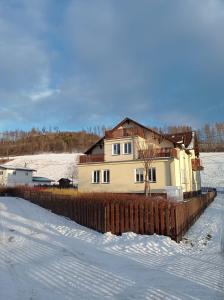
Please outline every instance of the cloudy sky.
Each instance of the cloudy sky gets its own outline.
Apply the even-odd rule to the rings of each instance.
[[[198,127],[205,122],[224,121],[224,0],[218,0],[57,0],[0,0],[0,131],[17,128],[28,129],[34,127],[57,126],[61,129],[75,130],[101,124],[114,125],[124,117],[129,116],[146,125],[187,124]]]

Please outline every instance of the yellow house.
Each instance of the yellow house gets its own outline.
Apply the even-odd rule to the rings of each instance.
[[[180,133],[173,135],[168,135],[159,133],[138,123],[130,118],[126,118],[111,130],[105,132],[105,136],[98,141],[86,151],[84,155],[80,156],[80,160],[78,165],[79,181],[78,187],[80,192],[102,192],[125,193],[144,193],[145,186],[145,182],[149,182],[150,189],[152,193],[162,193],[166,192],[168,188],[173,187],[180,189],[184,192],[199,191],[201,190],[200,172],[203,168],[200,161],[196,135],[194,132]]]

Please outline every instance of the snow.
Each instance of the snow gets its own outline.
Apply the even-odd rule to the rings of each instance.
[[[26,164],[26,167],[34,169],[37,171],[34,175],[35,176],[45,177],[53,180],[57,182],[61,178],[71,178],[73,172],[73,175],[76,175],[76,167],[77,163],[80,153],[63,153],[59,154],[49,153],[45,153],[47,154],[27,155],[21,156],[9,157],[10,161],[5,165],[9,165],[17,167],[24,167]]]
[[[218,153],[201,153],[200,156],[201,157],[204,168],[205,169],[201,172],[202,180],[202,184],[203,186],[216,187],[224,187],[224,153],[220,153],[216,152]]]
[[[63,217],[58,216],[40,207],[19,198],[0,197],[0,299],[12,300],[17,299],[49,300],[74,299],[168,299],[175,300],[224,299],[224,257],[220,251],[220,234],[224,211],[224,195],[219,194],[215,201],[209,206],[195,224],[188,232],[182,242],[178,244],[167,237],[154,235],[150,236],[137,235],[133,233],[127,233],[120,236],[115,236],[110,233],[101,234],[77,224]],[[204,163],[210,167],[208,179],[215,173],[217,182],[221,182],[222,172],[217,172],[215,166],[204,159]],[[203,174],[203,185],[210,185],[210,182],[205,182],[206,178]],[[222,155],[220,155],[220,165],[222,160]]]

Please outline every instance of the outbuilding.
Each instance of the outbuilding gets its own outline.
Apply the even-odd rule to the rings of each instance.
[[[50,186],[54,180],[44,177],[37,176],[33,176],[33,179],[32,179],[34,186]]]
[[[59,184],[59,187],[63,188],[67,188],[71,187],[71,183],[72,181],[68,178],[62,178],[58,180]]]
[[[33,174],[36,170],[24,167],[25,168],[6,165],[0,165],[0,186],[4,186],[13,187],[21,185],[29,186],[33,186],[32,176]]]

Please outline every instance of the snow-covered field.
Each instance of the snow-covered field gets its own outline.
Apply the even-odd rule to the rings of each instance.
[[[224,187],[224,153],[201,153],[200,156],[201,157],[204,168],[205,169],[201,172],[202,178],[202,185],[204,186],[219,187]]]
[[[0,198],[0,299],[14,300],[15,299],[28,300],[91,299],[170,299],[175,300],[224,299],[224,258],[220,251],[220,229],[224,212],[224,195],[219,195],[189,231],[182,242],[178,244],[166,237],[156,236],[143,236],[130,233],[125,234],[121,237],[114,236],[109,233],[103,235],[81,226],[65,218],[57,216],[46,210],[21,199],[5,197]],[[216,178],[213,183],[221,182],[222,171],[216,172],[215,166],[204,158],[204,165],[208,167],[206,171],[212,178],[215,171]],[[211,185],[210,182],[205,182],[207,176],[203,175],[203,185]],[[220,164],[223,159],[220,155]]]
[[[19,167],[24,167],[25,165],[38,171],[34,173],[34,176],[40,176],[49,178],[57,182],[61,178],[70,178],[76,174],[75,170],[77,162],[79,155],[78,153],[65,153],[57,154],[51,153],[53,154],[45,153],[47,154],[28,155],[22,156],[10,157],[10,161],[5,165],[9,165]]]

